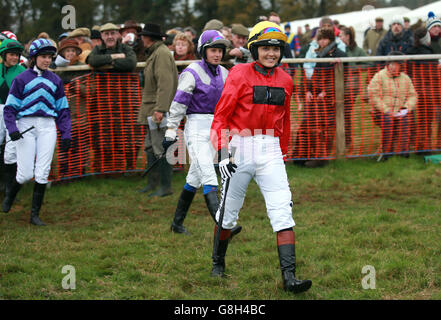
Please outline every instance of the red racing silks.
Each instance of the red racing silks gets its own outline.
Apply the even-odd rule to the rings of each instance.
[[[223,147],[227,147],[228,143],[228,137],[224,132],[228,128],[231,134],[238,134],[244,136],[260,134],[267,134],[269,132],[276,137],[280,137],[280,144],[283,155],[287,153],[290,133],[290,103],[293,90],[293,80],[284,70],[278,67],[266,75],[264,75],[257,70],[256,63],[250,63],[237,65],[231,69],[225,83],[224,89],[220,99],[216,107],[210,135],[210,139],[215,149],[219,150]],[[256,86],[268,88],[268,94],[275,92],[274,88],[278,89],[283,88],[285,96],[283,105],[272,104],[272,100],[270,96],[265,103],[255,103],[256,99],[253,100]]]

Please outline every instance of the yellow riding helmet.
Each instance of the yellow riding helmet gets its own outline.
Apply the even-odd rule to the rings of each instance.
[[[252,29],[249,35],[248,42],[248,47],[251,51],[252,46],[270,45],[284,47],[287,41],[287,37],[282,30],[279,25],[275,23],[267,21],[263,21],[256,24]]]

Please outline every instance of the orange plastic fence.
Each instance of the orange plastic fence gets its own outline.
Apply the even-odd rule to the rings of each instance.
[[[291,126],[292,130],[291,143],[287,157],[289,159],[302,159],[331,158],[335,156],[335,145],[334,145],[336,126],[335,92],[334,83],[334,68],[324,68],[316,67],[312,76],[309,79],[302,69],[288,70],[294,75],[295,87],[292,102]]]
[[[437,62],[423,62],[413,61],[401,65],[402,70],[408,76],[415,89],[417,97],[417,102],[414,110],[403,117],[399,117],[389,121],[375,107],[367,88],[375,74],[384,69],[384,65],[368,65],[344,66],[344,103],[345,151],[344,156],[348,158],[372,156],[382,153],[389,154],[405,154],[413,152],[441,151],[441,100],[440,96],[441,74]],[[308,79],[302,67],[287,70],[293,77],[295,84],[295,90],[292,101],[291,118],[292,133],[290,142],[291,146],[287,156],[288,160],[327,159],[336,159],[336,96],[335,92],[334,67],[315,69],[312,77]],[[388,95],[393,95],[398,85],[393,77],[391,82],[380,89],[383,98]],[[402,98],[409,94],[409,88],[401,86],[397,95]]]
[[[137,123],[137,115],[141,100],[141,90],[137,73],[91,73],[73,80],[65,86],[72,117],[72,148],[66,153],[56,152],[50,178],[53,181],[95,174],[142,171],[147,166],[143,148],[146,129]],[[375,74],[385,67],[380,65],[344,66],[344,75],[345,157],[373,156],[382,153],[397,153],[441,150],[441,106],[440,85],[441,73],[437,62],[428,62],[409,62],[402,66],[406,74],[410,77],[418,97],[415,110],[407,115],[408,129],[389,123],[374,110],[367,88]],[[291,138],[287,160],[332,159],[336,157],[336,96],[334,68],[315,68],[312,77],[308,79],[302,67],[285,68],[292,75],[295,87],[291,103]],[[182,168],[186,161],[184,141],[181,131],[180,136],[176,168]],[[407,89],[402,88],[400,94],[405,95]],[[391,89],[383,87],[384,94]]]
[[[143,150],[146,128],[137,123],[137,116],[141,100],[141,93],[138,74],[134,73],[92,73],[75,79],[65,86],[66,94],[68,98],[72,121],[72,146],[68,153],[57,150],[51,171],[50,180],[54,181],[96,174],[118,173],[140,171],[146,169],[146,156]],[[175,168],[182,169],[183,165],[177,164]],[[182,148],[183,142],[179,141],[179,147]]]

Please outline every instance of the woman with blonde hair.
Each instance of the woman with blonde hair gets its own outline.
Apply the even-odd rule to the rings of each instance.
[[[194,44],[191,40],[186,34],[182,33],[177,33],[173,41],[174,55],[174,59],[177,60],[195,60],[196,58],[194,52]]]
[[[186,33],[179,32],[174,37],[172,46],[173,50],[173,54],[175,61],[193,60],[197,60],[195,53],[194,44],[188,35],[184,34]],[[179,74],[188,66],[184,65],[185,66],[177,66]]]

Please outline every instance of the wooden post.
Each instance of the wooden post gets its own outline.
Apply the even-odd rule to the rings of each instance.
[[[334,71],[335,89],[335,96],[336,118],[336,158],[344,158],[345,152],[345,126],[344,103],[344,72],[343,63],[335,63]]]

